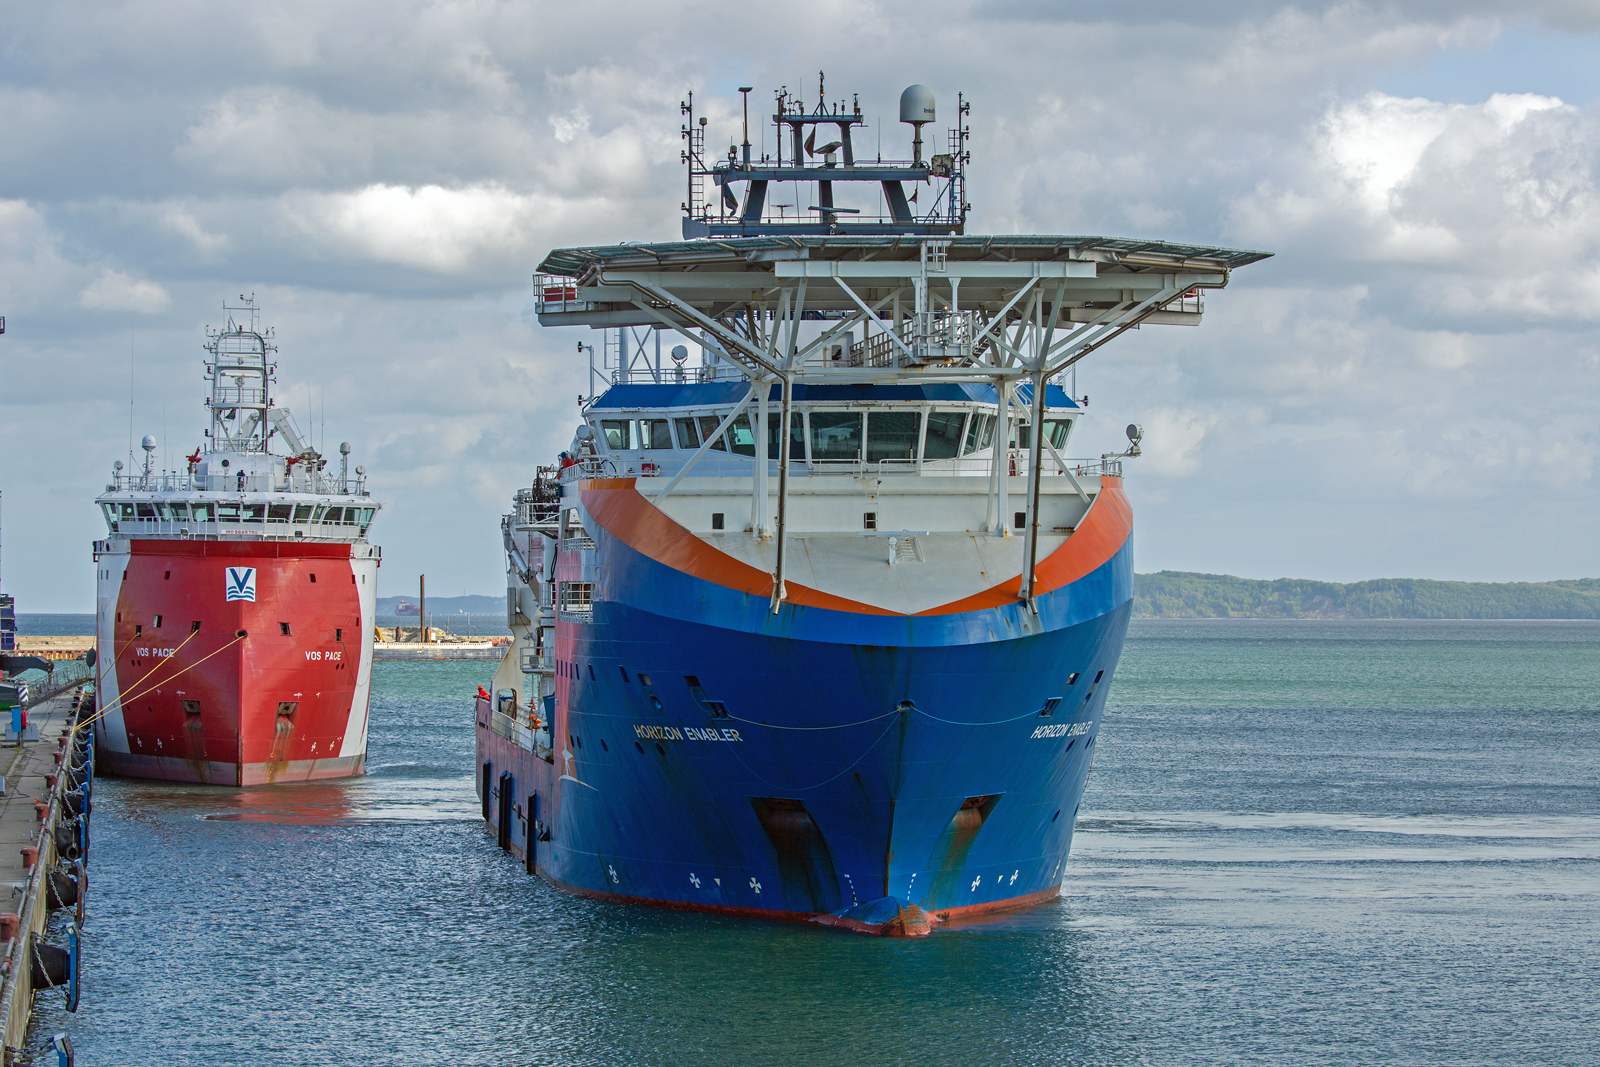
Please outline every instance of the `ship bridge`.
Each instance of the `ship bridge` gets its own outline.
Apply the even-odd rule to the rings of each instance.
[[[926,514],[944,516],[946,532],[1023,533],[1021,598],[1030,602],[1041,539],[1071,534],[1104,477],[1120,476],[1119,455],[1075,463],[1060,451],[1082,404],[1062,390],[1079,360],[1143,326],[1199,324],[1206,292],[1227,286],[1233,270],[1268,258],[1264,252],[1100,236],[967,234],[968,101],[960,97],[944,152],[923,158],[923,128],[936,119],[932,92],[914,85],[901,96],[900,120],[914,129],[911,159],[866,159],[860,103],[828,102],[821,79],[814,108],[781,89],[772,122],[779,132],[775,156],[751,153],[747,89],[743,141],[714,163],[705,154],[707,123],[686,100],[684,241],[564,247],[547,254],[534,278],[541,326],[588,326],[606,337],[599,366],[589,344],[590,379],[577,466],[560,477],[632,476],[651,502],[697,534],[725,529],[726,509],[663,501],[693,472],[697,494],[743,492],[751,497],[749,562],[773,575],[773,611],[783,598],[791,468],[808,483],[801,495],[860,495],[837,475],[905,500],[929,496]],[[982,506],[951,506],[952,498],[974,493],[973,475],[988,478]],[[702,359],[690,366],[688,345],[671,345],[669,364],[662,360],[663,337],[675,334],[699,347]],[[848,507],[829,519],[813,506],[804,521],[837,532]],[[846,204],[835,192],[875,190],[879,206]],[[1012,511],[1010,482],[1025,479],[1025,506]],[[950,480],[936,506],[929,477]],[[874,510],[863,508],[861,523],[872,530]],[[1130,426],[1131,454],[1137,455],[1139,430]]]

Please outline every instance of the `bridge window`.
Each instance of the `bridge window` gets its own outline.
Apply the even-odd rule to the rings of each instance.
[[[671,449],[673,444],[667,419],[643,419],[638,422],[642,449]]]
[[[712,438],[721,421],[721,417],[713,416],[699,416],[699,423],[702,439],[708,439]],[[726,451],[725,439],[719,435],[712,441],[711,448],[715,450]]]
[[[192,521],[199,522],[207,522],[212,521],[212,510],[209,504],[196,504],[192,505],[191,512]]]
[[[963,449],[963,455],[969,454],[989,448],[992,443],[996,416],[992,415],[974,415],[969,424]]]
[[[189,506],[184,503],[175,503],[168,505],[168,510],[172,521],[179,522],[184,522],[188,521],[189,515]]]
[[[273,522],[288,523],[292,516],[293,506],[288,504],[269,504],[268,517],[269,521]]]
[[[266,515],[266,505],[262,504],[249,504],[244,507],[244,521],[249,522],[264,522]]]
[[[889,411],[875,410],[868,415],[867,460],[873,462],[888,460],[916,460],[921,427],[921,413],[913,411]]]
[[[700,447],[701,439],[695,421],[692,417],[673,419],[675,426],[679,447],[685,449],[696,449]]]
[[[632,420],[602,420],[601,425],[602,433],[605,439],[608,449],[612,451],[629,451],[635,449],[634,438],[634,424]]]
[[[219,522],[235,522],[239,520],[240,510],[237,504],[226,503],[216,505],[216,520]]]
[[[304,524],[310,522],[313,509],[311,505],[302,505],[294,507],[293,522],[297,524]]]
[[[153,505],[146,503],[140,503],[136,505],[136,514],[138,519],[145,520],[154,520],[156,517]]]
[[[934,411],[929,416],[923,455],[924,460],[939,460],[955,458],[959,453],[966,413],[961,411]]]
[[[730,446],[732,451],[737,454],[754,457],[755,453],[755,440],[748,415],[741,414],[734,421],[729,428],[726,435],[730,440]]]
[[[1071,420],[1061,419],[1046,419],[1046,440],[1058,451],[1064,447],[1071,427]],[[1013,425],[1012,447],[1023,448],[1030,448],[1032,444],[1030,424],[1024,420]]]
[[[789,449],[789,459],[805,461],[805,434],[801,412],[791,410],[791,427]],[[767,419],[768,459],[780,459],[779,442],[781,416],[781,410]]]
[[[811,439],[811,456],[812,460],[837,461],[859,461],[861,457],[862,435],[862,415],[858,412],[824,411],[813,411],[810,415]]]

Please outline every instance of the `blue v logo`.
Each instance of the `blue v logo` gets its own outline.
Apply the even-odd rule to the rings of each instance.
[[[256,567],[227,567],[225,577],[226,601],[256,601]]]

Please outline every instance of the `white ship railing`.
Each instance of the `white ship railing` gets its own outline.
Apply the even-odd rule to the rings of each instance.
[[[167,492],[252,493],[304,493],[314,495],[369,497],[364,474],[340,479],[335,473],[297,472],[280,479],[272,475],[247,474],[241,489],[238,476],[227,474],[203,476],[181,472],[137,472],[129,474],[116,473],[106,491]]]
[[[989,455],[974,455],[957,459],[811,460],[791,460],[790,477],[838,475],[892,475],[934,477],[989,477],[994,463]],[[593,457],[562,472],[564,483],[589,478],[644,477],[672,477],[684,467],[688,459],[655,459],[639,461],[620,456]],[[1047,456],[1041,461],[1042,474],[1055,477],[1069,472],[1078,477],[1107,475],[1121,478],[1122,466],[1120,457],[1074,458]],[[701,460],[692,474],[705,477],[748,477],[754,466],[754,458],[717,452],[715,460]],[[1007,473],[1019,477],[1026,476],[1027,450],[1011,450]],[[769,477],[775,476],[778,460],[769,459]]]

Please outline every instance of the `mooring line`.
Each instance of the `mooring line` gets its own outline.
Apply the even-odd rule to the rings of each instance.
[[[74,728],[74,733],[79,728],[89,725],[102,718],[113,707],[125,706],[126,701],[142,698],[156,687],[153,685],[137,694],[119,697],[109,705],[103,708],[97,708],[95,714]],[[232,641],[157,683],[166,684],[218,654],[230,648],[245,638],[236,636]]]

